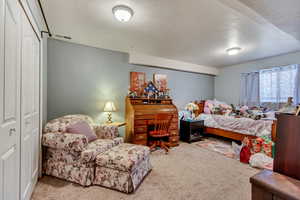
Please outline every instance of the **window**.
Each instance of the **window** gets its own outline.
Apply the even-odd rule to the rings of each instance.
[[[272,68],[272,69],[261,70],[259,76],[260,88],[259,86],[260,94],[260,102],[264,103],[265,102],[272,102],[276,103],[285,102],[287,101],[288,97],[294,97],[296,88],[297,65],[291,65],[289,66]]]

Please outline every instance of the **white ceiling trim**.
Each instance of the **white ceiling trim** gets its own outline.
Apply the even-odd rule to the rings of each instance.
[[[131,64],[144,65],[149,66],[158,67],[176,70],[185,71],[204,74],[213,75],[217,75],[219,74],[219,70],[215,67],[206,66],[189,63],[170,59],[142,54],[134,52],[130,52],[132,53],[129,53],[129,63]]]

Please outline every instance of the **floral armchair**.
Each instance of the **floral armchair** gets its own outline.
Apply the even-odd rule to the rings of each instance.
[[[68,115],[57,119],[52,120],[46,124],[42,138],[43,152],[43,172],[48,175],[50,175],[86,186],[91,185],[94,179],[95,163],[96,156],[119,144],[123,143],[123,138],[119,136],[118,127],[114,126],[95,125],[93,121],[89,116],[83,115]],[[89,143],[86,135],[67,133],[66,131],[68,126],[79,121],[83,121],[87,122],[99,138]]]

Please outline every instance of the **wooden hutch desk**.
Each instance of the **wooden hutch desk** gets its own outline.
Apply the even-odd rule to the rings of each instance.
[[[171,99],[159,99],[137,98],[132,98],[126,97],[126,130],[125,141],[130,142],[135,144],[148,145],[147,121],[155,120],[154,119],[155,114],[162,113],[168,113],[173,114],[173,117],[170,129],[171,135],[169,139],[171,146],[176,146],[179,144],[178,121],[178,111],[175,105],[173,104]]]

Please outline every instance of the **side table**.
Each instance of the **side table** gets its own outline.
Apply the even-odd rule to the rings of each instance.
[[[114,126],[121,127],[126,125],[126,122],[114,122],[110,123],[104,123],[104,125],[109,125]]]
[[[124,137],[125,136],[125,132],[126,122],[113,122],[111,123],[104,123],[104,125],[118,126],[116,127],[118,127],[120,136]]]
[[[181,140],[189,143],[201,140],[203,136],[204,130],[204,120],[191,121],[181,120],[180,121],[180,138]]]

